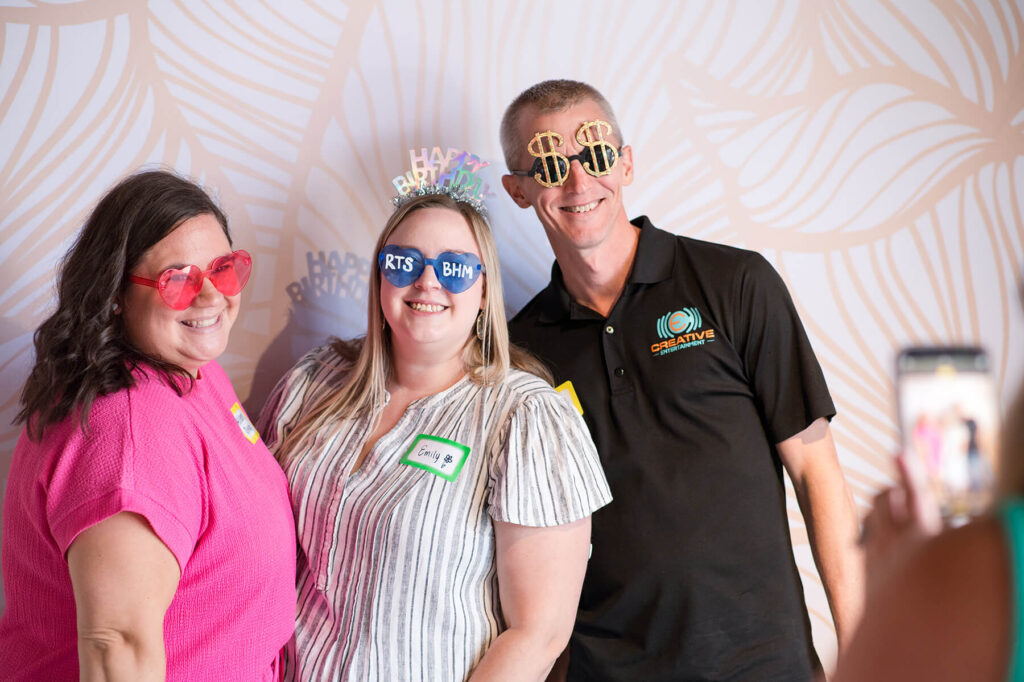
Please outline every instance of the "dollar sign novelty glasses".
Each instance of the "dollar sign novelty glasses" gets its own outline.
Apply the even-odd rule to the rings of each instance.
[[[512,175],[533,177],[535,181],[546,187],[562,186],[568,178],[572,160],[578,160],[585,172],[592,176],[597,177],[609,174],[617,164],[621,151],[621,147],[617,148],[605,140],[602,128],[610,134],[612,130],[611,125],[602,120],[583,122],[575,134],[576,141],[585,148],[578,154],[569,156],[557,152],[555,148],[563,146],[564,140],[561,135],[550,130],[536,133],[527,146],[529,153],[536,158],[530,170],[509,171]]]
[[[183,310],[189,307],[201,291],[204,279],[209,279],[216,289],[228,297],[238,294],[245,286],[251,273],[252,260],[250,254],[244,250],[237,250],[232,253],[213,260],[205,271],[194,265],[187,265],[182,268],[168,268],[161,273],[156,281],[133,275],[127,276],[131,282],[157,289],[163,302],[173,310]]]
[[[420,278],[426,266],[431,266],[439,283],[447,290],[454,294],[462,293],[470,288],[481,274],[486,274],[486,270],[476,255],[472,253],[443,252],[433,259],[425,258],[422,252],[415,248],[390,244],[383,247],[378,256],[378,263],[382,274],[386,280],[394,286],[400,288],[408,287]]]

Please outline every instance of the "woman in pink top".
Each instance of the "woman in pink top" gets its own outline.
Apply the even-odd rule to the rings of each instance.
[[[147,172],[126,178],[100,201],[61,266],[56,310],[35,333],[36,362],[22,393],[19,420],[26,425],[14,453],[3,512],[3,578],[7,608],[0,622],[0,680],[276,680],[279,650],[292,634],[295,609],[295,536],[284,476],[250,423],[216,358],[224,351],[251,266],[249,254],[232,248],[225,216],[199,187],[168,172]]]

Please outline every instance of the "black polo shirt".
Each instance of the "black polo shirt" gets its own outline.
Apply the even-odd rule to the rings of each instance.
[[[566,290],[556,262],[550,283],[511,322],[512,339],[545,360],[559,385],[570,381],[598,448],[615,501],[593,514],[593,548],[571,645],[570,680],[612,680],[810,680],[814,658],[809,625],[789,537],[781,463],[773,445],[801,431],[818,417],[831,417],[835,411],[821,371],[784,283],[769,263],[758,253],[677,236],[655,228],[645,216],[632,222],[640,231],[636,257],[626,287],[607,318],[573,301]]]

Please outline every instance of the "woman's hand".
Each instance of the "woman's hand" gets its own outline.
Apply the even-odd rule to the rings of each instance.
[[[496,557],[501,609],[508,627],[492,644],[470,678],[471,682],[504,680],[519,682],[533,680],[542,681],[568,642],[574,624],[590,547],[590,516],[571,523],[547,528],[522,526],[495,521]]]
[[[901,562],[926,540],[941,531],[942,523],[938,507],[931,494],[922,472],[917,468],[916,461],[911,461],[901,455],[897,459],[897,481],[894,486],[881,492],[875,497],[871,510],[864,519],[862,535],[867,571],[867,593],[872,593]]]
[[[167,676],[163,634],[163,619],[177,588],[180,572],[176,558],[157,536],[144,518],[134,513],[122,512],[106,519],[82,532],[69,547],[67,558],[76,603],[80,681],[162,681]]]

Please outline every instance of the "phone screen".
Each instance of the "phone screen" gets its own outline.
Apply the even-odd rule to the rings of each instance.
[[[927,473],[929,484],[947,522],[955,524],[983,513],[991,503],[997,466],[997,436],[999,429],[998,404],[985,353],[978,348],[910,348],[899,353],[897,370],[900,420],[905,455],[914,459],[918,469]]]

